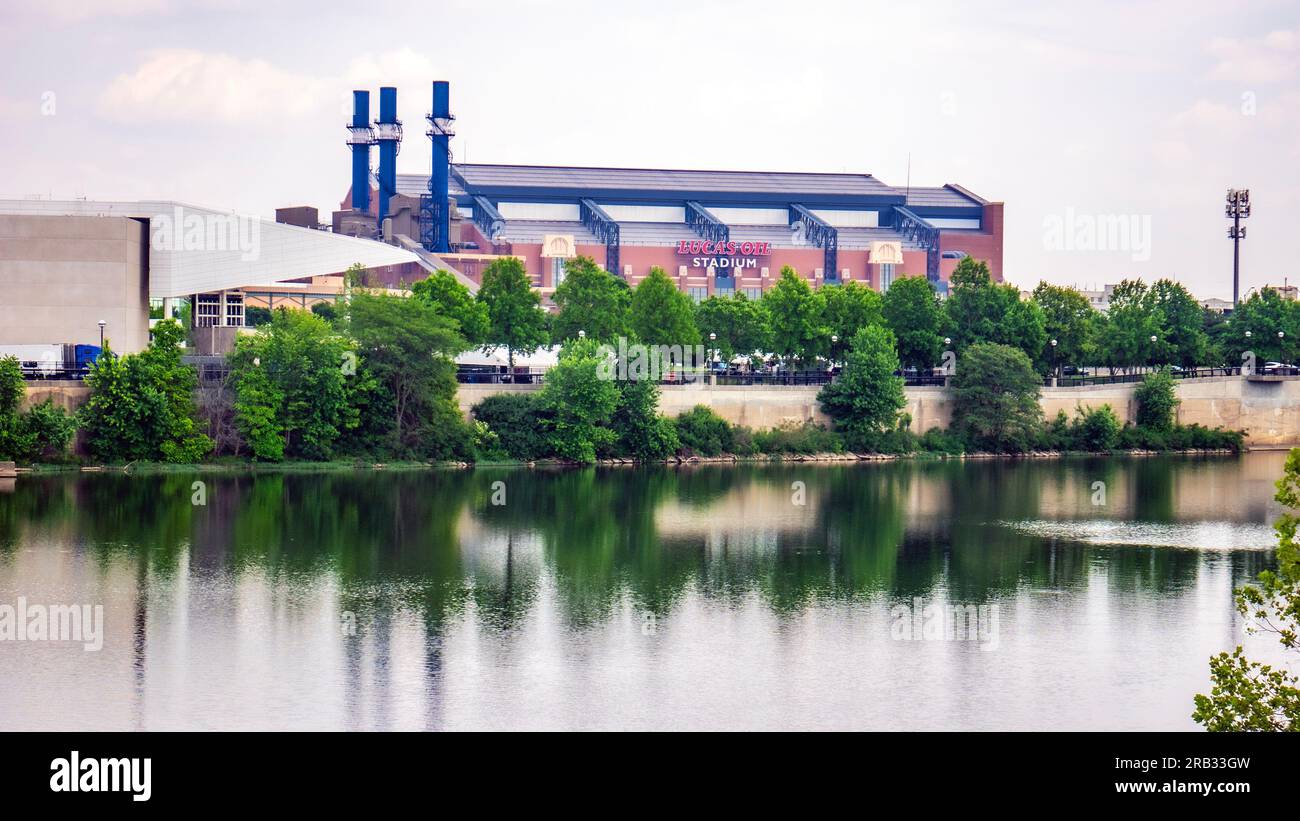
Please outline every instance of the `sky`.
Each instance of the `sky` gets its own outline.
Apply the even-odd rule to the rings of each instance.
[[[425,131],[432,79],[448,79],[457,122],[454,161],[534,164],[870,173],[892,186],[956,183],[1005,206],[1004,277],[1028,290],[1041,280],[1086,287],[1132,278],[1176,278],[1200,297],[1231,297],[1232,248],[1223,211],[1228,187],[1249,188],[1254,210],[1242,248],[1242,289],[1300,279],[1291,232],[1300,218],[1300,0],[1098,2],[713,2],[486,2],[475,0],[349,3],[243,0],[4,0],[0,19],[0,198],[172,199],[270,217],[277,206],[313,204],[325,215],[338,208],[350,184],[345,138],[353,88],[372,88],[372,119],[379,85],[395,85],[406,136],[398,161],[399,173],[428,173],[431,152]]]

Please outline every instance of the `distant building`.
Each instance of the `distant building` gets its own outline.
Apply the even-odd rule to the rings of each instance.
[[[203,353],[228,351],[244,321],[246,299],[262,305],[297,304],[300,308],[338,293],[339,285],[328,278],[358,263],[372,271],[421,266],[416,254],[382,243],[169,201],[119,202],[23,200],[0,200],[0,345],[29,345],[63,343],[98,345],[101,330],[116,352],[138,352],[148,344],[151,305],[160,304],[166,317],[180,299],[191,304],[195,343]],[[292,216],[304,222],[312,220],[310,213],[300,212]]]

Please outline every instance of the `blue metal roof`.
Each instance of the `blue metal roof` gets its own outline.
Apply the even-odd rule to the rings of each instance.
[[[946,208],[967,208],[984,205],[986,201],[956,185],[949,184],[941,187],[912,187],[906,191],[906,205],[910,207],[931,208],[935,207]]]
[[[813,207],[877,207],[903,203],[903,193],[868,174],[689,170],[469,164],[455,164],[451,174],[469,192],[497,200],[512,198],[567,200],[590,198],[605,202],[681,202],[684,198],[721,205],[783,205],[797,201]]]

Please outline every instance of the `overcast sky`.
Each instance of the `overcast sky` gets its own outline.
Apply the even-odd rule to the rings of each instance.
[[[457,161],[650,167],[867,172],[894,186],[914,185],[957,183],[1006,206],[1005,276],[1026,289],[1043,280],[1081,285],[1174,275],[1200,296],[1231,296],[1231,254],[1222,202],[1228,186],[1250,187],[1255,211],[1243,249],[1244,288],[1300,278],[1300,0],[1096,2],[1048,8],[1041,2],[928,3],[924,2],[520,2],[471,0],[367,3],[149,0],[5,0],[0,16],[1,197],[171,198],[269,216],[278,205],[309,204],[336,210],[350,183],[345,139],[351,88],[396,84],[407,137],[397,164],[401,173],[427,173],[430,157],[424,122],[433,78],[450,80]],[[1089,218],[1121,216],[1138,230],[1121,250],[1080,249]]]

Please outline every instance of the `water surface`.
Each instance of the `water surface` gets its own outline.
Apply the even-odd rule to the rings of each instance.
[[[102,604],[106,624],[102,651],[65,643],[0,641],[0,729],[467,729],[532,728],[1193,729],[1191,697],[1207,688],[1207,657],[1243,641],[1257,658],[1276,657],[1271,640],[1245,638],[1230,592],[1272,563],[1273,487],[1286,455],[1275,451],[1230,458],[1077,459],[1057,461],[386,473],[24,476],[0,490],[0,602]],[[936,605],[970,605],[991,635],[929,640],[902,636],[906,613]],[[205,482],[206,505],[194,505],[195,480]]]

